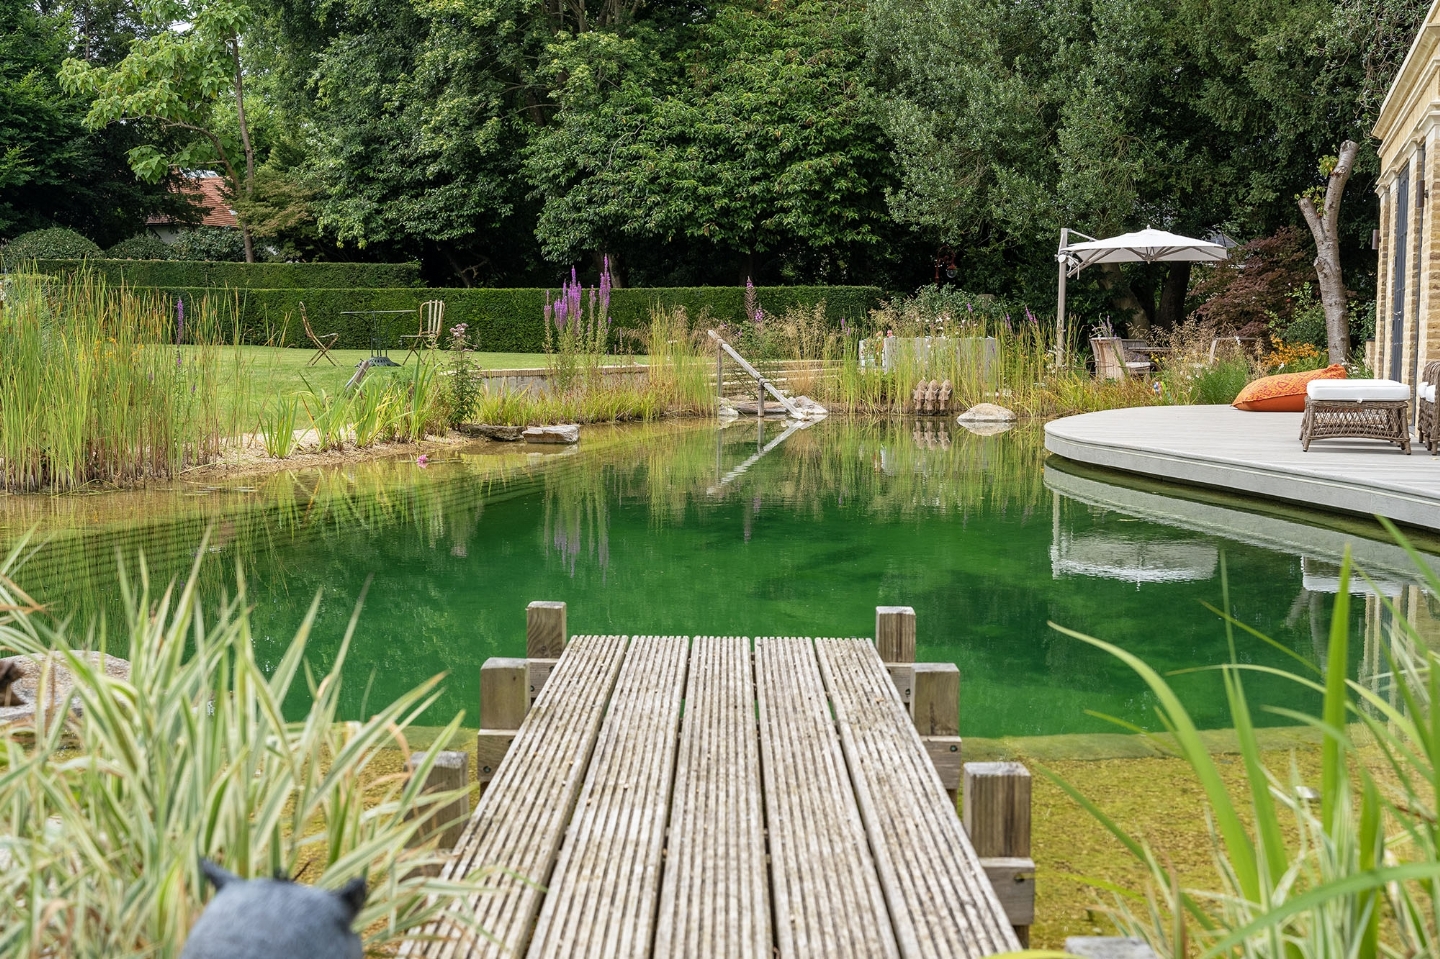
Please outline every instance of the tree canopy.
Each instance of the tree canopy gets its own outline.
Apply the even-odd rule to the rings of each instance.
[[[159,190],[115,172],[123,158],[148,181],[200,166],[227,174],[242,220],[268,255],[295,258],[421,258],[432,281],[503,285],[552,282],[572,266],[593,270],[608,256],[621,283],[854,282],[905,290],[929,279],[942,244],[958,252],[956,281],[969,289],[1045,302],[1054,292],[1054,248],[1062,225],[1098,236],[1147,226],[1252,241],[1300,224],[1295,196],[1317,185],[1317,161],[1348,137],[1362,143],[1340,221],[1347,280],[1359,296],[1373,283],[1373,256],[1361,248],[1375,222],[1375,154],[1367,130],[1426,8],[1422,0],[688,0],[151,0],[49,9],[41,0],[1,0],[7,25],[0,48],[0,238],[44,225],[76,225],[106,243],[136,233]],[[1115,310],[1139,323],[1172,321],[1188,309],[1189,270],[1154,267],[1097,270],[1071,292],[1079,306]],[[72,210],[37,198],[88,164],[101,201],[75,191]],[[106,226],[80,208],[110,210]]]

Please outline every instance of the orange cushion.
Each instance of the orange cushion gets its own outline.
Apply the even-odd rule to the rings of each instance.
[[[1347,375],[1343,365],[1335,364],[1323,369],[1262,377],[1246,385],[1233,402],[1233,406],[1241,410],[1265,412],[1304,412],[1307,385],[1311,380],[1324,379],[1345,379]]]

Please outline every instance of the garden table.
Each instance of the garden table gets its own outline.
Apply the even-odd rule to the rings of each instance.
[[[371,366],[400,366],[388,357],[388,345],[383,338],[380,316],[385,315],[412,314],[416,311],[412,309],[406,310],[371,310],[341,311],[341,315],[362,315],[371,317]]]

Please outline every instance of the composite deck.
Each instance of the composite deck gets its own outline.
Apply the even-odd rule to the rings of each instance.
[[[680,957],[972,959],[1018,949],[1020,944],[885,664],[870,639],[757,638],[723,637],[646,637],[584,636],[571,639],[534,701],[457,845],[445,876],[462,877],[485,869],[489,888],[470,902],[490,938],[465,937],[443,922],[406,946],[405,954],[443,959],[466,957]]]
[[[1440,460],[1418,446],[1411,455],[1376,440],[1319,440],[1305,453],[1298,440],[1302,413],[1247,413],[1228,406],[1161,406],[1101,411],[1058,419],[1045,425],[1046,449],[1075,462],[1362,515],[1377,514],[1407,525],[1440,531]]]

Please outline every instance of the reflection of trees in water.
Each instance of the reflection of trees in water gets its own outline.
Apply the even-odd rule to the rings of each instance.
[[[607,488],[610,484],[607,475],[615,471],[614,465],[587,465],[586,468],[563,469],[546,475],[543,541],[547,548],[558,554],[571,576],[575,575],[578,557],[585,551],[603,572],[609,565],[609,526],[610,518]]]
[[[580,556],[591,556],[603,570],[609,563],[609,528],[612,503],[643,502],[654,526],[683,525],[687,512],[738,504],[746,539],[763,504],[818,523],[840,512],[861,510],[878,521],[958,514],[962,519],[981,511],[1018,511],[1027,519],[1044,500],[1041,468],[1044,452],[1038,430],[1019,430],[996,436],[978,436],[958,429],[944,442],[917,442],[910,421],[830,420],[794,433],[736,477],[731,472],[782,432],[783,424],[740,421],[723,428],[674,431],[631,446],[593,452],[546,473],[543,541],[574,576]]]

